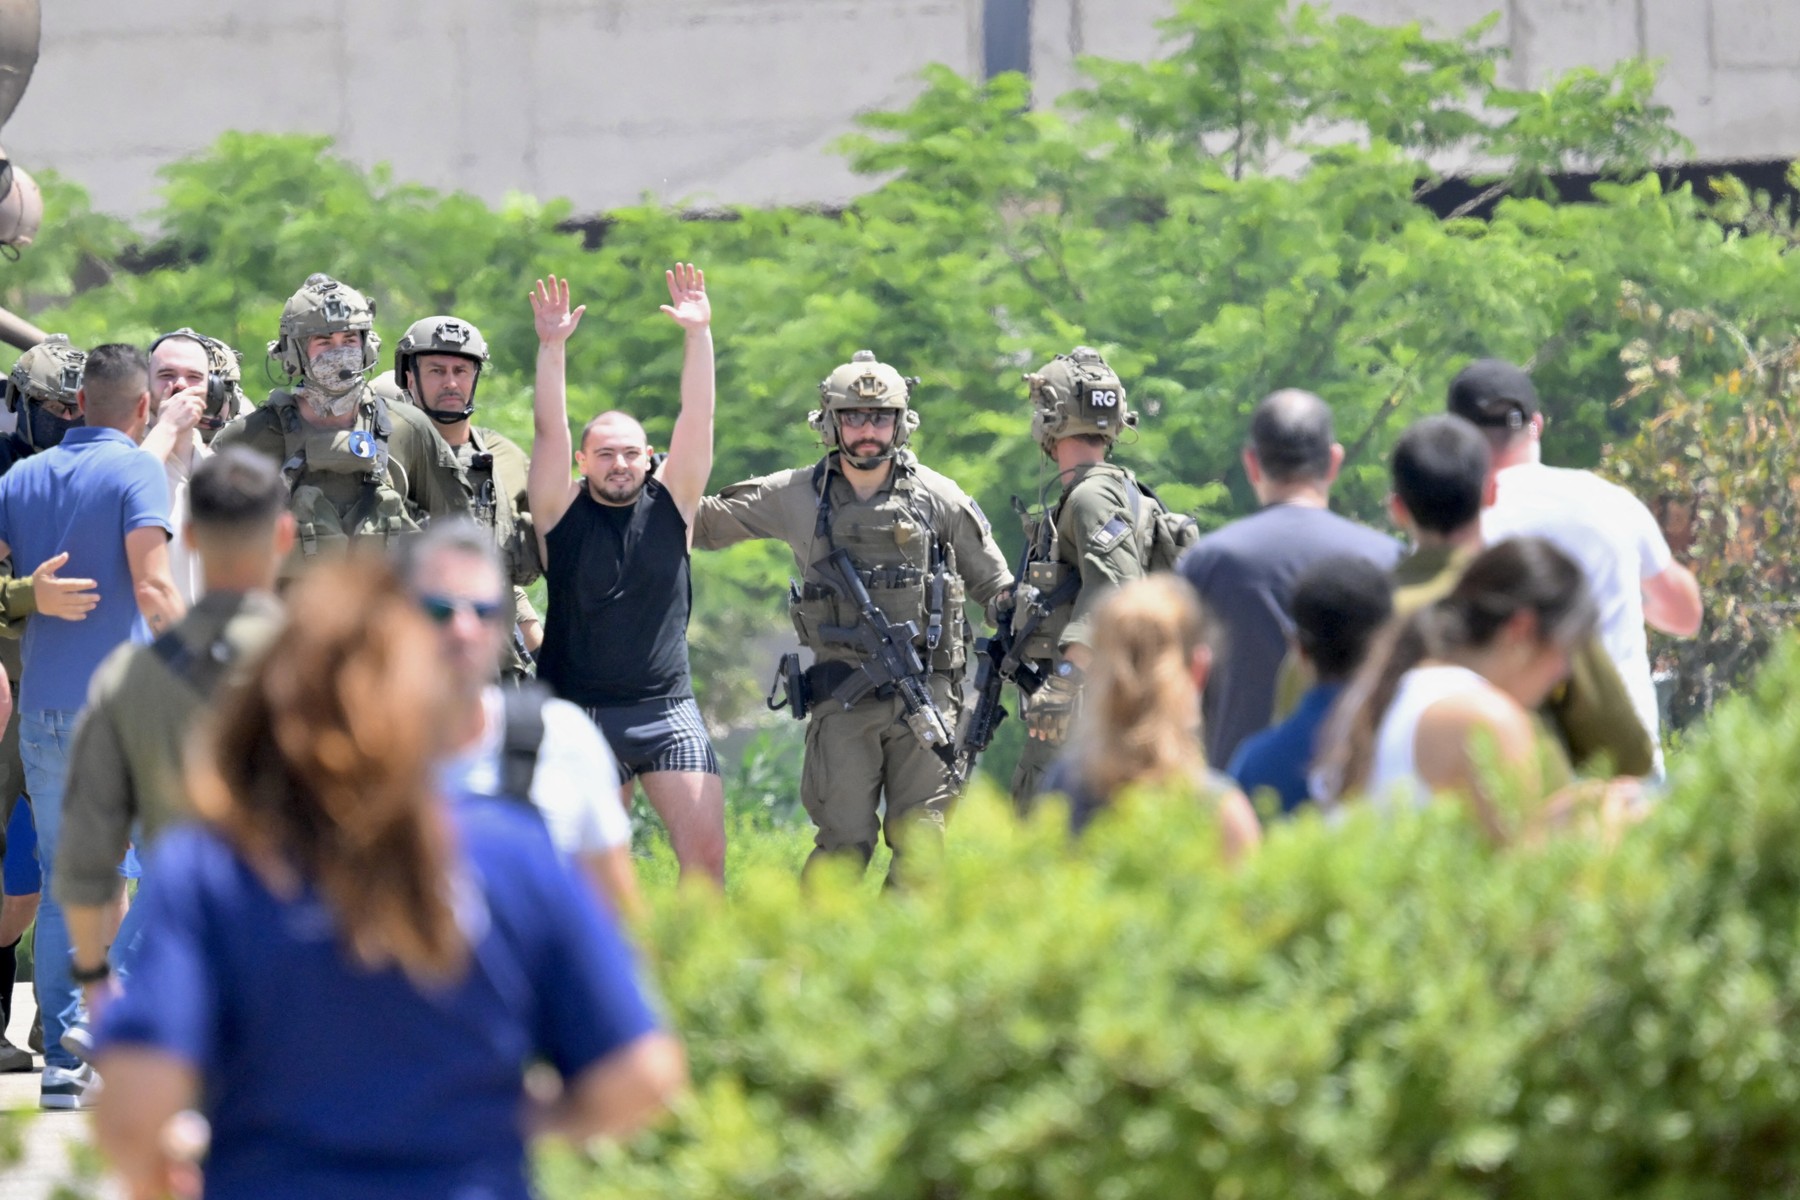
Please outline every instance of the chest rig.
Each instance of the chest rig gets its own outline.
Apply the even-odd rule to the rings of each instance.
[[[282,473],[289,486],[301,553],[308,559],[328,550],[344,548],[352,539],[379,537],[386,541],[419,527],[409,516],[404,498],[393,488],[389,475],[392,419],[384,400],[366,391],[351,428],[339,430],[317,429],[300,417],[297,396],[280,392],[270,403],[280,422],[283,441]]]
[[[839,548],[848,554],[873,604],[893,623],[915,622],[920,632],[915,642],[931,672],[954,672],[963,666],[965,652],[963,624],[964,584],[956,569],[954,553],[938,531],[934,507],[903,455],[897,458],[889,490],[866,503],[833,504],[829,457],[814,467],[810,483],[817,499],[814,538],[819,559]],[[797,635],[820,662],[857,662],[856,653],[841,645],[829,643],[820,634],[821,628],[854,626],[858,616],[856,602],[823,583],[817,569],[809,569],[805,584],[790,584],[789,610]]]

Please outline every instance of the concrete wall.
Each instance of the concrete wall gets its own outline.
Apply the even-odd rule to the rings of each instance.
[[[44,0],[42,51],[35,78],[3,134],[6,146],[27,168],[52,167],[86,185],[99,208],[135,216],[155,205],[156,166],[202,148],[226,128],[328,133],[357,161],[391,163],[399,177],[497,199],[510,191],[571,198],[583,212],[634,202],[645,193],[691,202],[843,201],[857,184],[829,147],[859,112],[903,104],[917,91],[917,70],[934,61],[974,75],[982,63],[983,0],[321,0],[299,6],[247,0]],[[1703,159],[1800,156],[1800,4],[1792,0],[1333,0],[1336,8],[1377,20],[1429,19],[1457,29],[1504,5],[1498,36],[1512,48],[1512,83],[1534,84],[1551,71],[1643,53],[1669,59],[1663,95]],[[1074,55],[1147,56],[1156,50],[1155,22],[1169,0],[1034,0],[1031,53],[1039,96],[1052,97],[1072,82]]]

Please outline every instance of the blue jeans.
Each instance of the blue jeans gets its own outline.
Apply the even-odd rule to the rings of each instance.
[[[55,898],[52,881],[60,830],[69,749],[78,713],[58,710],[26,710],[20,714],[20,748],[38,841],[38,853],[43,879],[34,940],[34,990],[43,1021],[46,1065],[74,1069],[80,1061],[61,1047],[62,1032],[80,1019],[81,994],[71,978],[70,942],[62,908]]]

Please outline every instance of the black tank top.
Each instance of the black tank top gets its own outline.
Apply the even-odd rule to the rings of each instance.
[[[614,507],[595,502],[585,485],[546,538],[548,557],[546,572],[548,607],[538,677],[560,697],[581,706],[617,706],[692,696],[686,635],[691,599],[687,527],[672,497],[658,480],[650,478],[632,507]]]

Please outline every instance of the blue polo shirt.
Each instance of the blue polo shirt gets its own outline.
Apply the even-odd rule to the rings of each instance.
[[[200,825],[171,830],[157,844],[141,948],[126,992],[105,1011],[98,1033],[103,1048],[137,1045],[170,1054],[198,1070],[213,1137],[205,1174],[207,1200],[434,1198],[525,1200],[530,1194],[522,1128],[524,1067],[542,1058],[568,1079],[657,1028],[623,937],[554,849],[536,812],[517,802],[470,799],[453,809],[460,865],[470,884],[458,909],[473,949],[470,969],[458,983],[421,989],[394,968],[371,970],[356,965],[343,947],[330,906],[309,889],[289,899],[275,895],[224,840]]]
[[[1305,693],[1289,718],[1244,740],[1226,771],[1253,801],[1258,789],[1271,788],[1278,794],[1283,814],[1291,813],[1309,799],[1308,775],[1316,756],[1319,734],[1331,707],[1344,687],[1342,683],[1317,684]]]
[[[71,556],[59,575],[96,580],[100,604],[80,622],[38,617],[27,621],[22,646],[23,675],[19,705],[22,711],[56,710],[74,712],[84,708],[90,677],[109,652],[128,640],[149,641],[149,632],[138,608],[124,542],[125,534],[148,525],[171,531],[165,466],[119,430],[83,427],[70,430],[57,446],[21,461],[0,477],[0,540],[10,547],[15,571],[23,576],[64,550]]]

